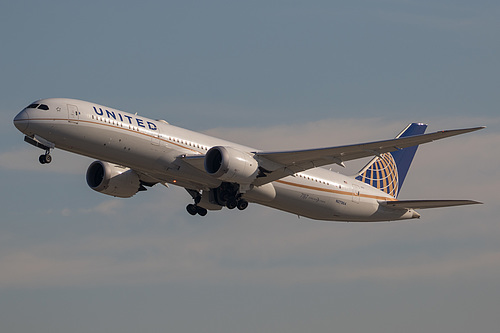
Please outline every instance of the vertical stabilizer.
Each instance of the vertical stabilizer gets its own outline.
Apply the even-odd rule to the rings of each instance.
[[[356,179],[381,190],[389,194],[394,197],[397,197],[399,193],[412,161],[417,150],[418,146],[413,146],[389,153],[385,153],[372,159],[359,173],[356,177]],[[427,128],[427,124],[417,123],[411,123],[399,134],[395,137],[397,138],[423,134]]]

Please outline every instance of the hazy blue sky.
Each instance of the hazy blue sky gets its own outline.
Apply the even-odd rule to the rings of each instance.
[[[8,333],[165,332],[395,332],[438,332],[447,333],[496,332],[500,324],[500,230],[499,217],[500,159],[500,26],[498,1],[218,1],[184,1],[4,1],[0,3],[0,172],[0,331]],[[481,200],[485,205],[423,211],[420,221],[370,224],[317,222],[254,205],[243,212],[229,211],[211,212],[204,218],[189,216],[184,207],[192,200],[184,189],[155,187],[130,199],[117,199],[89,190],[83,175],[92,160],[55,150],[51,165],[38,164],[39,150],[24,143],[22,134],[11,124],[15,114],[35,99],[47,97],[68,97],[89,100],[265,149],[286,149],[337,145],[392,137],[410,121],[428,122],[430,131],[463,126],[488,125],[484,131],[421,146],[401,194],[404,199],[459,198]],[[354,162],[341,172],[354,173],[363,163]]]

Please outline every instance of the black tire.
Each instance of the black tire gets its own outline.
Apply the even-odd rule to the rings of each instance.
[[[51,163],[52,159],[51,155],[50,154],[46,154],[45,156],[44,154],[45,162],[46,164]]]
[[[237,207],[237,201],[235,199],[231,199],[227,201],[226,207],[229,209],[233,209]]]
[[[45,157],[47,155],[40,155],[39,157],[39,161],[41,164],[45,164],[47,163]]]
[[[207,210],[205,208],[197,206],[197,213],[201,216],[206,216],[207,214]]]
[[[194,216],[195,215],[198,213],[198,208],[197,206],[193,204],[188,204],[190,205],[187,205],[186,209],[189,214]]]
[[[242,199],[240,199],[237,204],[237,208],[240,210],[243,210],[247,208],[249,204],[246,200]]]

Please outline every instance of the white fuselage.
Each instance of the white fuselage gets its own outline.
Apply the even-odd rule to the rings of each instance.
[[[259,150],[174,126],[162,120],[154,120],[84,101],[69,99],[56,98],[37,101],[50,106],[49,110],[25,109],[19,113],[14,122],[17,128],[28,136],[38,136],[52,143],[58,148],[97,159],[125,166],[159,181],[201,191],[218,187],[222,182],[204,171],[180,161],[179,157],[183,155],[204,155],[212,146],[222,146],[231,147],[246,152],[255,152]],[[252,189],[244,194],[248,201],[253,202],[314,219],[332,221],[382,221],[415,218],[419,215],[411,209],[389,209],[379,205],[379,201],[396,200],[387,194],[353,178],[321,168],[316,168],[279,179],[269,184],[275,189],[272,197],[260,194],[258,189]]]

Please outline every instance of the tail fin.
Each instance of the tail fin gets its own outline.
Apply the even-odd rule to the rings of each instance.
[[[357,175],[356,179],[381,190],[389,194],[394,197],[397,197],[407,174],[411,163],[417,150],[418,146],[413,146],[389,153],[385,153],[372,159]],[[397,138],[423,134],[427,128],[427,124],[415,123],[411,123],[400,133],[395,137]]]

